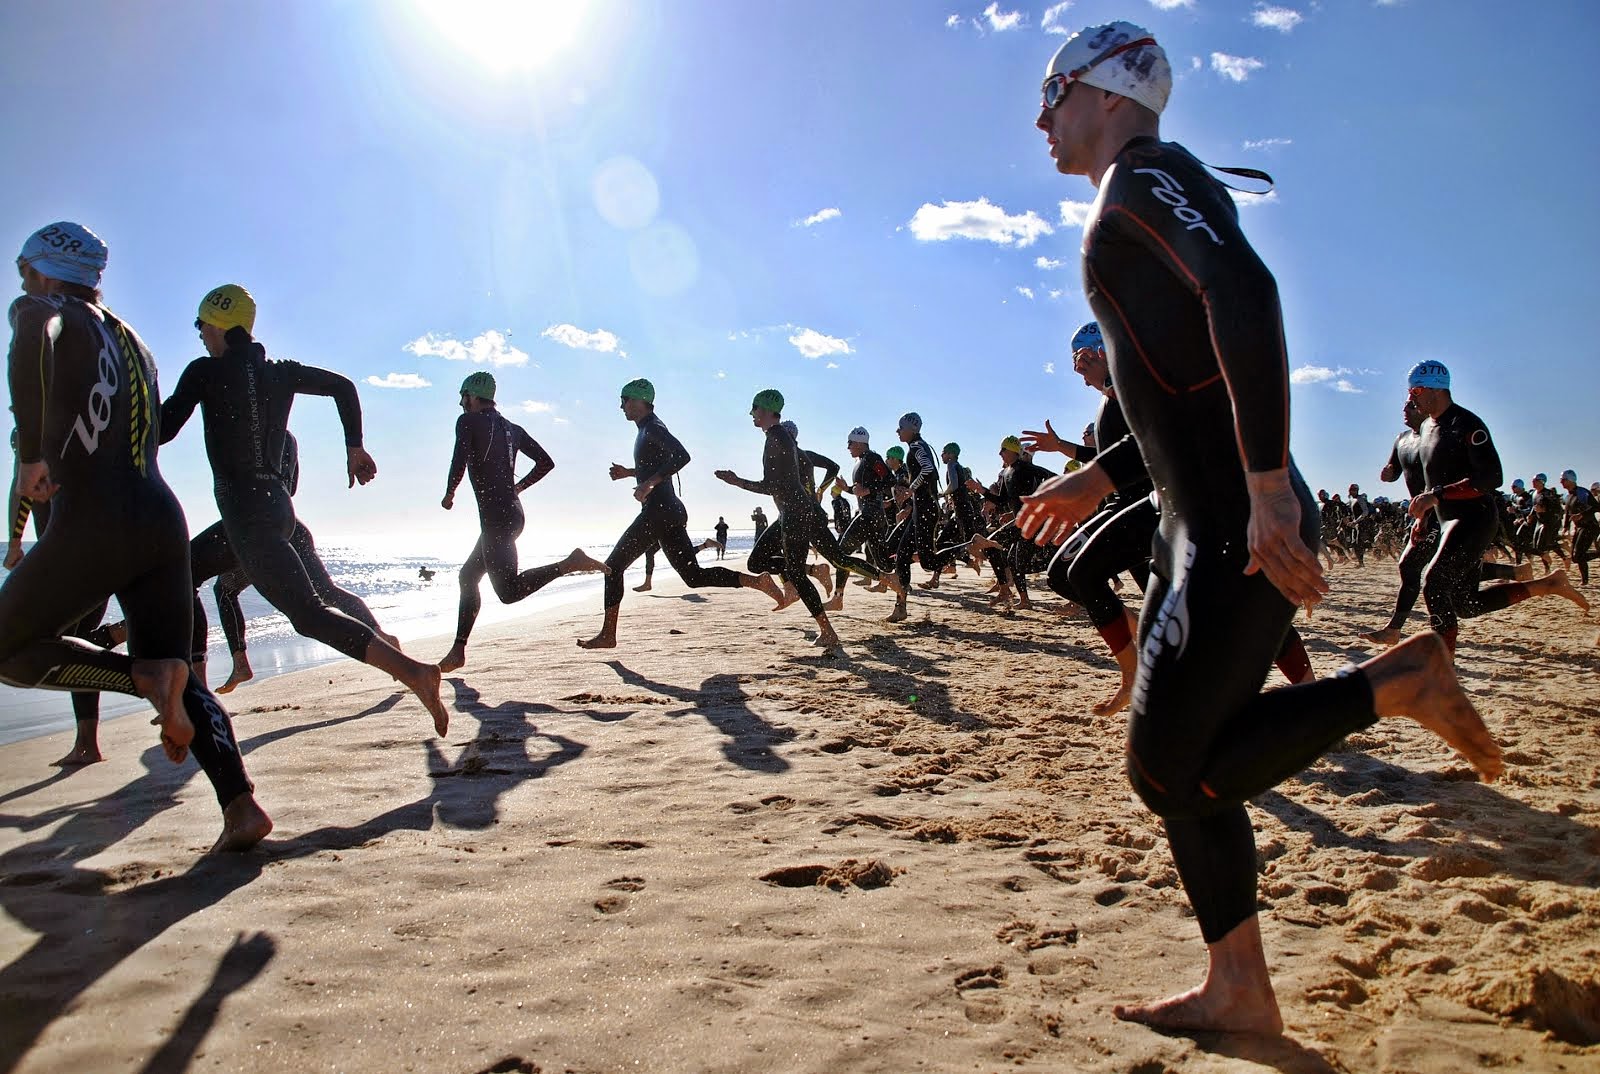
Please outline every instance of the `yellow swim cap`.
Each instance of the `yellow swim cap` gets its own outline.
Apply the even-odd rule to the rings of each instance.
[[[201,300],[198,315],[200,321],[226,330],[235,327],[242,327],[247,332],[253,332],[253,326],[256,315],[256,305],[250,293],[241,286],[234,284],[225,284],[213,289]]]

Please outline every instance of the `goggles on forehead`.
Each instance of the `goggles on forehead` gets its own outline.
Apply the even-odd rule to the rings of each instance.
[[[1093,68],[1121,53],[1156,43],[1153,37],[1144,37],[1116,45],[1091,58],[1088,62],[1063,73],[1056,73],[1046,78],[1042,85],[1042,105],[1046,110],[1055,108],[1065,97],[1072,84]]]

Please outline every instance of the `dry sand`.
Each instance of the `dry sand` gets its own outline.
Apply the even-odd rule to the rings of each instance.
[[[194,768],[168,765],[140,717],[103,728],[108,763],[56,777],[46,763],[67,749],[64,736],[5,746],[0,803],[0,1071],[994,1071],[1600,1071],[1600,658],[1594,621],[1551,599],[1464,626],[1460,672],[1508,753],[1508,776],[1489,788],[1414,725],[1387,721],[1255,803],[1264,933],[1288,1028],[1282,1041],[1163,1035],[1112,1019],[1111,1006],[1196,984],[1204,952],[1157,821],[1132,798],[1122,771],[1123,718],[1086,715],[1112,684],[1112,663],[1086,620],[1039,611],[1000,618],[966,571],[941,593],[914,595],[909,623],[881,626],[889,599],[853,588],[838,625],[846,656],[818,656],[802,609],[771,615],[753,592],[685,593],[668,571],[651,595],[627,594],[620,649],[596,654],[573,647],[598,626],[598,607],[567,607],[485,634],[445,693],[456,711],[448,742],[434,740],[424,710],[369,669],[347,662],[246,687],[229,699],[254,779],[279,829],[249,856],[199,860],[219,824],[210,788]],[[1303,630],[1319,675],[1363,654],[1349,639],[1387,614],[1394,566],[1336,570],[1334,597]]]

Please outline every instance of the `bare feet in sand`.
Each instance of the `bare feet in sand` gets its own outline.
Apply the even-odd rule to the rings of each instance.
[[[1233,928],[1221,940],[1207,945],[1208,965],[1206,979],[1199,987],[1149,1004],[1117,1005],[1113,1011],[1118,1019],[1146,1024],[1158,1029],[1188,1032],[1231,1032],[1275,1036],[1282,1033],[1283,1025],[1262,949],[1258,917],[1252,916]]]
[[[1110,697],[1096,704],[1092,708],[1093,714],[1102,716],[1111,715],[1119,712],[1126,708],[1129,703],[1131,696],[1132,681],[1123,681],[1116,692]]]
[[[1501,751],[1455,676],[1451,653],[1438,633],[1430,631],[1418,634],[1360,666],[1372,685],[1375,711],[1381,718],[1406,717],[1433,732],[1461,754],[1478,772],[1482,782],[1493,783],[1504,769]]]
[[[441,673],[448,673],[459,669],[465,665],[465,646],[457,642],[437,664]]]
[[[232,670],[227,681],[215,690],[218,695],[229,693],[242,683],[253,678],[253,670],[249,663],[247,655],[243,652],[234,653]]]
[[[1589,602],[1585,596],[1572,585],[1565,569],[1559,569],[1530,584],[1530,588],[1538,586],[1539,592],[1534,595],[1556,595],[1568,600],[1577,606],[1587,615],[1590,608]]]
[[[616,647],[616,638],[614,633],[604,631],[590,639],[576,641],[577,646],[584,649],[607,649]]]
[[[418,670],[399,677],[401,682],[417,696],[431,716],[436,733],[441,737],[447,736],[449,722],[449,711],[440,698],[441,670],[439,666],[427,664],[417,664]]]
[[[844,590],[841,586],[833,597],[823,605],[824,611],[842,611],[844,607],[843,596]]]
[[[161,743],[166,756],[174,763],[180,763],[187,757],[189,745],[196,733],[183,707],[183,695],[190,673],[189,667],[182,659],[158,660],[134,660],[131,674],[138,692],[156,708],[157,716],[151,722],[161,728]]]
[[[1371,644],[1386,647],[1391,647],[1399,643],[1401,636],[1399,629],[1383,628],[1358,633],[1358,638]]]
[[[223,812],[224,825],[222,833],[208,853],[242,852],[253,848],[273,830],[273,822],[249,792],[237,796],[228,803]]]
[[[895,623],[905,621],[908,617],[907,609],[903,600],[897,602],[893,610],[884,622]]]
[[[808,567],[808,572],[822,590],[825,597],[831,597],[833,589],[833,582],[832,573],[828,564],[814,564]]]
[[[648,575],[645,580],[639,585],[632,588],[634,592],[647,592],[652,590],[652,583],[650,578]]]
[[[570,573],[588,573],[597,572],[609,574],[611,569],[603,562],[595,559],[587,554],[580,548],[574,548],[560,564],[563,574]]]
[[[868,591],[876,592],[890,591],[895,594],[899,602],[903,605],[907,592],[895,573],[885,573],[879,577],[879,587]]]
[[[77,743],[70,752],[52,763],[56,767],[75,767],[102,762],[104,759],[96,745],[90,744]]]

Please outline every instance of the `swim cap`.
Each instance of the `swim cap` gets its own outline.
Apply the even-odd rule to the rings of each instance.
[[[760,408],[775,414],[781,414],[784,406],[784,398],[778,390],[769,388],[761,391],[756,394],[752,402],[752,408]]]
[[[1511,487],[1515,490],[1521,490],[1525,488],[1525,484],[1522,478],[1518,478],[1513,481]]]
[[[1430,360],[1417,363],[1408,373],[1408,386],[1448,390],[1450,386],[1450,374],[1446,366],[1439,362]]]
[[[908,412],[899,418],[897,427],[900,429],[909,429],[920,432],[922,425],[922,420],[919,414],[915,412]]]
[[[622,388],[620,394],[622,399],[634,399],[653,404],[655,396],[655,390],[651,382],[643,378],[638,378],[625,384]]]
[[[903,447],[897,445],[889,449],[885,454],[886,459],[891,459],[904,462],[905,452]]]
[[[1086,348],[1104,350],[1104,343],[1099,326],[1096,321],[1091,321],[1080,327],[1071,338],[1070,349],[1074,354],[1078,350]]]
[[[1007,436],[1001,441],[1000,450],[1013,452],[1020,455],[1022,452],[1022,445],[1019,438],[1015,436]]]
[[[1071,36],[1056,52],[1045,72],[1046,80],[1061,73],[1068,79],[1127,97],[1159,114],[1164,110],[1172,88],[1172,72],[1166,54],[1148,30],[1125,20],[1086,28]]]
[[[478,371],[470,374],[462,381],[460,393],[470,395],[488,401],[493,401],[495,397],[496,383],[493,375],[485,371]]]
[[[1548,484],[1548,479],[1546,474],[1541,472],[1536,474],[1533,481],[1543,484]]]
[[[244,287],[234,284],[226,284],[215,288],[206,294],[199,305],[198,320],[225,330],[241,326],[247,333],[252,332],[256,313],[256,305],[250,293]]]
[[[853,443],[870,444],[869,435],[865,427],[857,426],[851,430],[848,435],[847,442]]]
[[[798,439],[798,429],[796,424],[791,420],[786,420],[780,423],[780,427],[790,434],[791,438]]]
[[[82,225],[66,221],[60,221],[40,229],[27,238],[19,255],[21,260],[45,277],[79,285],[97,288],[108,258],[108,248],[101,239]]]
[[[1570,481],[1576,484],[1577,482],[1577,476],[1575,470],[1569,468],[1563,471],[1561,475],[1561,479]]]
[[[943,446],[942,453],[947,453],[955,457],[959,458],[960,452],[960,447],[958,443],[952,442]]]

